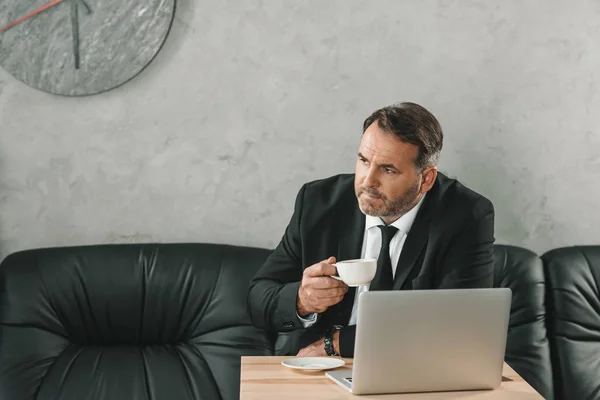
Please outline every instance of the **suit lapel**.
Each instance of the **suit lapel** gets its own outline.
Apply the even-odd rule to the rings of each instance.
[[[417,267],[416,263],[428,240],[429,226],[429,215],[425,215],[415,221],[406,239],[401,252],[397,266],[392,290],[398,290],[402,287],[413,269]]]
[[[347,206],[340,214],[337,226],[339,230],[337,235],[339,238],[337,256],[337,261],[352,259],[356,259],[361,257],[365,225],[365,216],[359,209],[357,200],[352,192],[352,197]],[[345,325],[350,317],[354,301],[356,288],[350,287],[343,300],[335,306],[337,316]]]
[[[413,269],[418,267],[417,262],[420,256],[423,251],[428,240],[430,223],[431,208],[434,203],[434,198],[436,197],[438,188],[438,182],[436,182],[433,187],[427,195],[418,213],[408,234],[402,249],[397,266],[392,290],[398,290],[402,288],[406,280],[410,276]]]

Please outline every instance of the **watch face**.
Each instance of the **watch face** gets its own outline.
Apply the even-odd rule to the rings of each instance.
[[[35,88],[54,94],[75,96],[95,94],[117,87],[139,74],[152,60],[163,45],[172,24],[176,0],[0,0],[0,31],[0,59],[0,65],[17,79]]]

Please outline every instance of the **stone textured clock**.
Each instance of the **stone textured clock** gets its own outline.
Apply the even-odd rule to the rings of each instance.
[[[161,48],[169,32],[175,12],[175,0],[0,0],[0,66],[17,79],[33,87],[54,94],[76,96],[96,94],[119,86],[139,74],[152,60]]]

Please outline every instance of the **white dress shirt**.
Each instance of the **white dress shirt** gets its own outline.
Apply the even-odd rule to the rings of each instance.
[[[397,228],[398,230],[390,242],[390,257],[392,264],[392,272],[394,277],[402,249],[407,236],[426,195],[424,195],[418,204],[391,225]],[[361,254],[361,258],[368,258],[377,259],[380,251],[382,238],[381,231],[377,226],[381,225],[385,225],[381,218],[366,215],[364,235]],[[356,324],[359,295],[369,290],[369,286],[359,286],[356,290],[351,316],[348,325],[354,325]],[[317,320],[317,314],[312,314],[305,318],[299,317],[302,324],[305,328],[312,326]]]

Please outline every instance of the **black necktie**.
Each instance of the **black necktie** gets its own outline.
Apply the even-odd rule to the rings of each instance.
[[[393,280],[392,263],[390,257],[390,243],[398,229],[392,226],[387,226],[381,225],[377,227],[381,229],[382,237],[381,247],[377,262],[377,269],[376,274],[371,283],[369,290],[373,291],[376,290],[391,290],[393,285]]]

